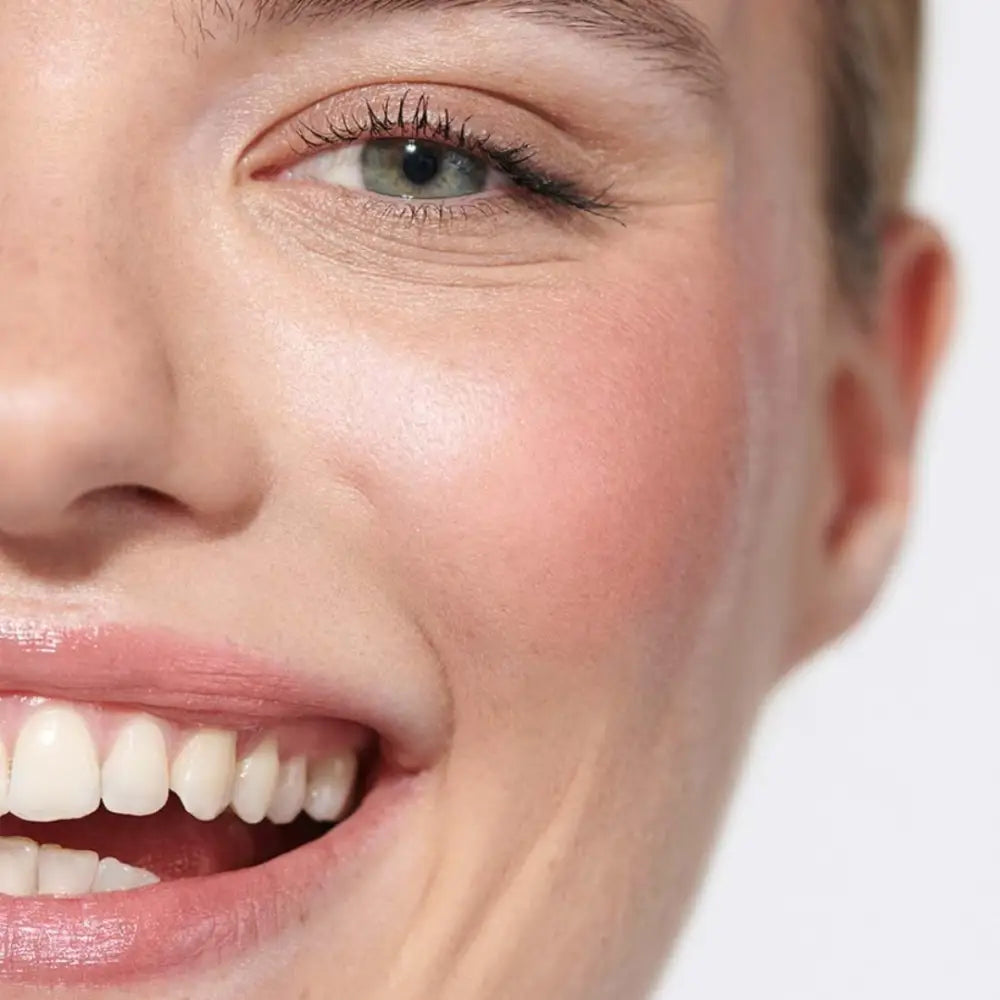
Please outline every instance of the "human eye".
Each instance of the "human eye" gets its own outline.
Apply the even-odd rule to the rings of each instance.
[[[361,145],[354,145],[313,157],[304,164],[289,171],[289,177],[307,177],[405,200],[435,200],[477,196],[505,188],[506,178],[483,157],[433,141],[415,138],[369,140]]]
[[[594,188],[566,172],[547,165],[540,149],[528,141],[495,133],[486,123],[484,113],[459,116],[444,99],[406,89],[400,94],[365,95],[354,108],[335,101],[307,112],[286,124],[286,161],[268,175],[283,181],[323,186],[368,199],[382,214],[412,221],[452,221],[522,210],[550,213],[575,212],[611,217],[617,212],[607,186]]]

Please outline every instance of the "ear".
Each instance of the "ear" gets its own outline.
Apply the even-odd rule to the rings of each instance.
[[[863,323],[844,311],[833,324],[821,354],[813,452],[819,463],[811,467],[797,586],[798,611],[785,664],[789,667],[840,635],[862,616],[878,594],[899,553],[908,518],[916,441],[930,386],[944,354],[951,323],[954,282],[953,259],[939,232],[927,222],[902,214],[889,223],[882,237],[882,267],[879,283]]]

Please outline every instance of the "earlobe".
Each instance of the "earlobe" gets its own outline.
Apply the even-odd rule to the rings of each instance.
[[[831,587],[828,595],[827,638],[831,640],[854,625],[874,603],[898,558],[905,536],[908,519],[908,503],[876,505],[868,509],[855,520],[849,533],[838,548],[831,553],[830,575]]]
[[[865,324],[843,321],[827,332],[832,341],[823,352],[819,418],[815,423],[820,439],[814,443],[820,466],[811,470],[809,525],[801,555],[805,568],[800,574],[802,613],[790,646],[789,665],[831,641],[856,623],[877,597],[896,560],[906,531],[917,434],[934,374],[940,366],[950,329],[954,280],[951,254],[939,233],[928,222],[901,215],[888,224],[883,235],[881,280]]]

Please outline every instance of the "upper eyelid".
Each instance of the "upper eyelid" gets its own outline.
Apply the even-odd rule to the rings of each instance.
[[[527,144],[499,149],[491,147],[491,133],[469,129],[472,116],[457,120],[445,107],[440,115],[431,115],[429,97],[421,93],[411,114],[404,110],[410,90],[406,90],[397,102],[386,97],[379,111],[370,99],[365,102],[367,121],[361,121],[355,113],[348,119],[345,112],[337,122],[329,117],[322,131],[303,120],[295,124],[295,133],[310,151],[338,145],[355,144],[363,140],[399,138],[419,136],[426,140],[452,146],[488,160],[494,168],[512,180],[516,167],[524,167],[535,155]]]
[[[345,133],[342,141],[352,141],[363,133],[365,125],[375,121],[379,127],[391,117],[399,132],[418,124],[423,132],[440,121],[449,127],[452,135],[463,132],[466,139],[500,139],[505,145],[521,145],[509,140],[525,131],[530,120],[538,118],[535,112],[501,96],[467,87],[435,82],[401,81],[358,86],[329,95],[289,114],[251,142],[242,152],[240,159],[254,161],[262,146],[268,145],[267,138],[272,135],[288,135],[296,130],[329,132],[339,130]],[[471,113],[452,114],[449,108],[474,102]],[[549,130],[558,127],[542,118],[543,126]],[[522,144],[538,147],[543,139]],[[501,127],[497,119],[498,115],[507,122]],[[490,120],[490,127],[481,127],[484,120]],[[478,107],[486,102],[487,108]]]
[[[331,139],[346,143],[355,142],[364,137],[371,138],[401,136],[413,134],[455,145],[459,148],[487,154],[491,133],[468,128],[473,116],[457,119],[445,107],[440,115],[432,115],[430,101],[426,94],[421,94],[412,113],[405,112],[405,103],[411,91],[407,89],[397,102],[386,96],[380,111],[369,98],[365,103],[368,121],[361,121],[353,111],[349,119],[344,112],[338,122],[328,115],[323,132],[303,120],[296,123],[295,132],[308,146],[322,147],[332,144]],[[528,146],[519,147],[527,150]]]
[[[368,123],[361,122],[352,111],[349,129],[346,111],[342,117],[340,126],[336,125],[330,116],[327,120],[327,129],[331,134],[344,133],[344,141],[350,141],[352,133],[358,135],[372,132],[389,131],[388,126],[390,122],[401,130],[407,127],[415,128],[429,121],[429,102],[424,94],[418,98],[417,107],[409,120],[406,116],[405,103],[411,91],[408,87],[399,99],[395,119],[389,118],[393,103],[387,95],[383,104],[382,118],[380,120],[374,104],[369,97],[365,102],[365,106],[368,116]]]

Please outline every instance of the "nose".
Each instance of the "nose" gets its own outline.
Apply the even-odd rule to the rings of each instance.
[[[217,533],[247,522],[263,497],[264,475],[248,389],[222,368],[236,364],[206,310],[205,280],[190,277],[200,231],[171,198],[169,142],[162,146],[135,137],[145,129],[145,101],[162,92],[160,85],[144,91],[147,67],[138,81],[122,75],[135,63],[102,27],[124,8],[111,2],[97,4],[88,31],[68,12],[78,4],[0,3],[0,91],[7,96],[0,104],[0,559],[54,551],[72,558],[86,548],[91,556],[134,530],[182,523]]]
[[[35,212],[12,208],[0,191],[0,541],[62,534],[89,510],[104,509],[152,496],[213,531],[243,521],[259,499],[260,465],[253,436],[221,374],[207,371],[202,358],[193,356],[194,338],[176,326],[162,294],[156,294],[156,274],[144,271],[126,252],[93,240],[69,239],[37,205]],[[161,502],[146,509],[163,509]]]

